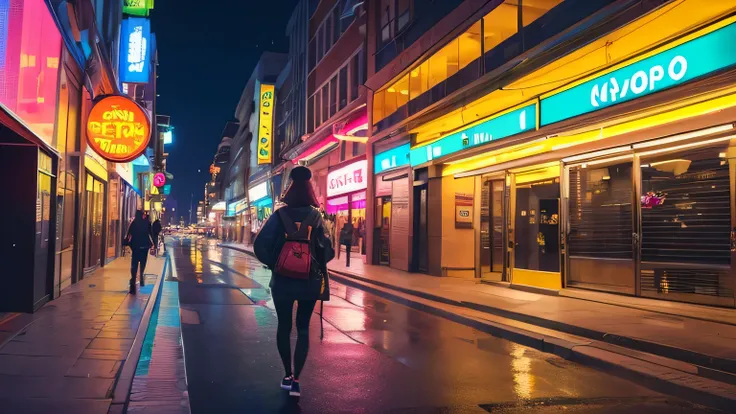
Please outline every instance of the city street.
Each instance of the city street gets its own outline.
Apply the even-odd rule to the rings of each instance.
[[[316,412],[386,413],[581,412],[592,413],[627,412],[668,413],[705,412],[705,410],[673,397],[660,394],[623,379],[477,331],[471,328],[333,282],[333,298],[324,305],[324,339],[320,340],[320,321],[317,308],[312,318],[310,353],[302,380],[302,396],[298,406],[277,386],[283,374],[275,342],[276,318],[267,287],[271,273],[248,254],[219,248],[214,240],[183,236],[173,238],[169,248],[174,260],[179,287],[183,339],[189,395],[192,413],[281,412]]]

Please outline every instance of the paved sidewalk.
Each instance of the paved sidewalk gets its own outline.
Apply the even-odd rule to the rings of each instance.
[[[10,413],[68,413],[72,414],[107,413],[110,405],[112,391],[119,372],[128,355],[153,288],[163,271],[164,259],[150,257],[146,271],[146,286],[135,296],[128,294],[130,258],[119,258],[63,291],[60,297],[50,302],[33,315],[25,314],[5,321],[0,327],[8,335],[0,346],[0,411]]]
[[[405,272],[382,266],[365,265],[360,261],[351,261],[351,268],[346,268],[343,261],[333,260],[328,266],[330,271],[364,282],[392,289],[442,303],[476,310],[542,327],[635,349],[725,372],[736,373],[736,324],[730,323],[736,315],[736,310],[720,309],[694,305],[680,304],[686,311],[677,314],[674,307],[655,307],[650,310],[652,300],[641,299],[641,308],[611,304],[562,296],[553,296],[516,290],[508,287],[480,284],[472,280],[447,277],[437,277]],[[242,251],[253,251],[248,246],[224,243],[224,247],[236,248]],[[697,310],[698,318],[684,316]],[[639,298],[627,298],[628,304]]]

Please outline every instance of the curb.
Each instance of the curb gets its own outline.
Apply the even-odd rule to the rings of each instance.
[[[129,400],[129,396],[145,338],[146,334],[148,330],[153,309],[160,293],[168,269],[171,265],[167,254],[164,264],[163,270],[158,281],[153,286],[152,291],[147,300],[146,306],[129,352],[122,366],[113,386],[112,400],[109,412],[124,412]]]

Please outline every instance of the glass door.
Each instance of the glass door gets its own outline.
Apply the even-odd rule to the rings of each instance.
[[[481,278],[503,281],[504,259],[504,196],[505,187],[503,179],[493,179],[489,177],[482,177],[481,209],[480,222],[480,242]]]
[[[513,187],[512,214],[510,236],[509,240],[513,242],[512,254],[513,258],[512,283],[556,290],[562,289],[560,267],[560,181],[559,177],[560,165],[555,163],[555,165],[545,166],[529,171],[514,174]]]
[[[568,251],[568,265],[567,278],[568,286],[633,294],[635,293],[635,254],[636,247],[634,179],[633,155],[624,155],[612,159],[594,160],[567,167],[568,179],[566,200],[568,211],[567,237]]]

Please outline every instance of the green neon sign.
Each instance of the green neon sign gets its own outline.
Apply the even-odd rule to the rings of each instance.
[[[123,13],[130,15],[145,17],[149,15],[150,10],[154,8],[154,0],[123,0]]]
[[[537,102],[491,119],[482,123],[447,136],[427,145],[410,150],[410,162],[413,167],[430,161],[465,149],[482,145],[492,141],[504,138],[538,128],[536,116]]]
[[[549,97],[541,100],[541,126],[547,125],[608,107],[667,89],[736,64],[736,48],[733,43],[736,38],[736,22],[703,36],[689,41],[673,48],[616,70]]]

